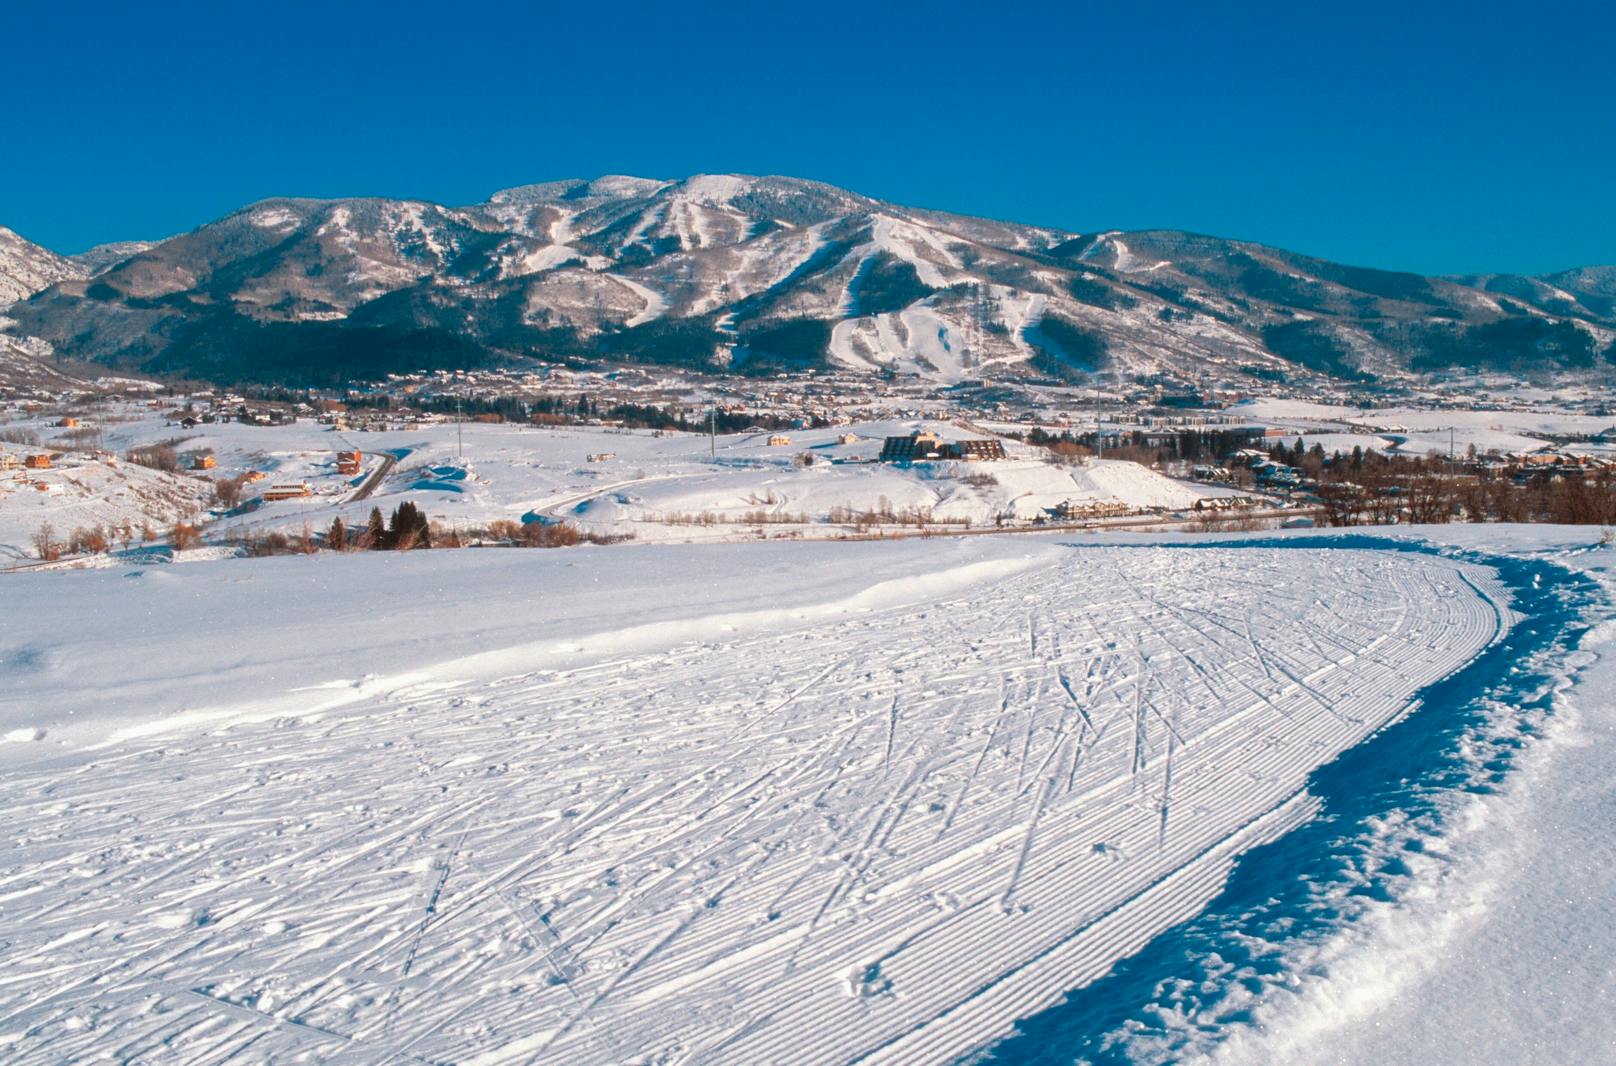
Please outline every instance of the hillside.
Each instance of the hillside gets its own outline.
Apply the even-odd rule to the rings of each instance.
[[[62,280],[83,277],[83,271],[70,260],[29,241],[6,227],[0,225],[0,309]]]
[[[34,338],[16,338],[0,335],[0,388],[11,390],[23,390],[35,388],[54,389],[82,385],[82,380],[47,362],[48,352],[42,351],[43,346]]]
[[[737,374],[824,371],[917,378],[943,386],[986,378],[1086,382],[1158,375],[1189,385],[1209,380],[1384,379],[1453,368],[1607,373],[1616,335],[1616,270],[1594,267],[1538,278],[1499,276],[1436,278],[1347,266],[1245,242],[1167,231],[1079,234],[903,207],[800,178],[702,175],[678,181],[609,177],[522,186],[465,208],[385,199],[265,200],[107,266],[96,276],[58,257],[28,275],[31,298],[11,308],[12,333],[36,337],[79,359],[232,381],[323,383],[402,370],[476,366],[534,358],[579,363],[642,362]]]

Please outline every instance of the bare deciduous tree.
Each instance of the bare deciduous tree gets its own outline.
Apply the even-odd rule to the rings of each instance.
[[[175,523],[170,529],[168,535],[169,546],[176,551],[188,550],[198,547],[201,543],[200,531],[194,526],[186,523]]]
[[[62,546],[55,538],[55,531],[51,524],[47,522],[42,524],[33,535],[32,543],[36,556],[43,560],[52,561],[60,558],[62,551]]]

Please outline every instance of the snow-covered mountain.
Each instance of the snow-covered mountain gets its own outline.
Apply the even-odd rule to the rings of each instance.
[[[67,257],[85,274],[92,277],[100,274],[123,261],[148,250],[161,242],[136,240],[112,242],[98,245],[86,251]]]
[[[16,331],[38,337],[79,358],[222,378],[297,381],[536,357],[577,361],[642,361],[743,374],[833,369],[952,382],[1012,377],[1081,380],[1157,374],[1188,382],[1228,376],[1386,376],[1453,365],[1602,368],[1616,337],[1612,271],[1596,267],[1546,278],[1437,278],[1343,266],[1249,243],[1168,231],[1079,234],[909,208],[796,178],[700,175],[675,182],[618,176],[520,186],[464,208],[386,199],[266,200],[113,263],[92,279],[84,262],[11,311]]]
[[[43,343],[34,338],[19,338],[0,334],[0,388],[9,389],[36,388],[56,389],[83,384],[82,380],[54,365],[50,360],[51,353]]]
[[[4,226],[0,226],[0,310],[17,300],[22,300],[56,282],[83,277],[85,272],[70,260],[29,241]]]

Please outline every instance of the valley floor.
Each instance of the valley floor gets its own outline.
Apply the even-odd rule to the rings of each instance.
[[[3,634],[0,659],[18,683],[0,702],[0,763],[13,830],[0,852],[0,1054],[22,1064],[110,1057],[200,1063],[238,1058],[485,1063],[662,1061],[755,1062],[940,1061],[979,1050],[1196,913],[1218,894],[1240,854],[1318,815],[1309,775],[1404,715],[1420,692],[1454,674],[1521,624],[1502,576],[1482,557],[1384,550],[1368,539],[1228,547],[1139,536],[828,545],[776,544],[272,559],[7,578],[3,595],[35,624]]]

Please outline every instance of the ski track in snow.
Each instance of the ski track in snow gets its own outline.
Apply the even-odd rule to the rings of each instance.
[[[1371,551],[1082,548],[989,585],[913,605],[816,620],[784,632],[701,641],[475,685],[419,685],[319,718],[287,718],[116,746],[88,765],[17,770],[5,779],[11,826],[0,861],[0,1057],[18,1064],[95,1058],[200,1063],[236,1058],[372,1062],[761,1062],[938,1061],[979,1047],[1192,913],[1215,893],[1237,854],[1308,817],[1307,773],[1403,713],[1413,692],[1466,663],[1508,623],[1489,570],[1441,557]]]

